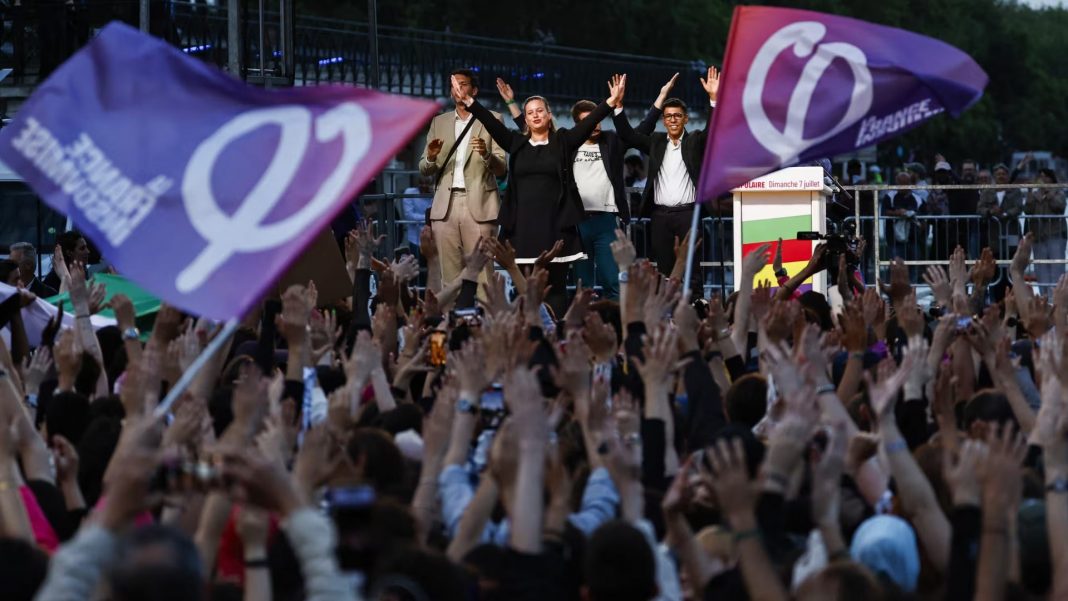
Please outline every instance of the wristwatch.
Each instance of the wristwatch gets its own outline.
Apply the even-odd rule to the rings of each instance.
[[[460,398],[457,403],[456,407],[458,412],[463,413],[470,414],[474,414],[478,412],[478,407],[468,399],[464,398]]]
[[[1068,478],[1062,477],[1057,477],[1046,485],[1046,491],[1053,493],[1064,493],[1068,492]]]
[[[139,330],[135,327],[129,327],[124,330],[122,336],[123,340],[138,340],[140,336]]]
[[[628,283],[629,279],[629,272],[625,270],[619,272],[618,277],[618,281],[621,283]]]

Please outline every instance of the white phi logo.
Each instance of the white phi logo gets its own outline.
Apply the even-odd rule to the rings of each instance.
[[[263,221],[279,201],[292,182],[308,148],[313,122],[312,111],[300,106],[283,106],[249,111],[235,117],[198,145],[187,165],[182,183],[182,194],[187,215],[196,230],[209,244],[176,278],[176,289],[184,294],[196,290],[235,253],[263,251],[289,242],[338,200],[351,173],[370,147],[372,130],[369,115],[358,104],[342,103],[314,120],[315,138],[318,143],[328,142],[341,136],[343,151],[337,166],[324,181],[312,199],[297,212],[280,221],[264,225]],[[263,126],[278,126],[282,133],[269,166],[232,216],[223,212],[216,201],[211,186],[212,174],[220,154],[235,140]]]
[[[826,35],[826,27],[818,22],[798,22],[784,27],[771,36],[758,51],[749,70],[743,94],[743,109],[747,124],[758,142],[779,158],[781,164],[788,165],[794,163],[803,151],[841,132],[863,118],[871,107],[873,99],[872,79],[864,53],[854,45],[838,42],[816,45]],[[848,110],[833,128],[817,137],[806,139],[804,135],[805,120],[819,80],[835,58],[845,59],[851,69],[854,81]],[[767,75],[778,56],[791,47],[798,58],[809,57],[815,49],[815,55],[807,62],[799,80],[790,97],[784,131],[780,131],[769,119],[763,107],[762,102]]]

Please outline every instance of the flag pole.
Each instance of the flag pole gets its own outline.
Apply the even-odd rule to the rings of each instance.
[[[167,395],[154,411],[154,416],[157,418],[167,414],[175,401],[188,387],[198,373],[204,366],[226,343],[234,334],[240,323],[237,318],[231,318],[224,325],[221,331],[209,343],[169,391]]]
[[[688,243],[685,273],[683,285],[683,294],[688,296],[690,288],[693,268],[693,262],[699,222],[701,203],[695,201]]]

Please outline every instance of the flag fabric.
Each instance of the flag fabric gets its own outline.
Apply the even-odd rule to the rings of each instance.
[[[261,296],[316,235],[438,110],[434,102],[339,86],[312,86],[269,91],[249,86],[157,39],[119,23],[112,23],[40,85],[0,136],[0,159],[21,175],[49,206],[70,216],[75,226],[93,240],[119,271],[161,299],[187,311],[218,319],[238,317]]]
[[[35,347],[40,344],[43,332],[49,322],[59,311],[58,307],[43,299],[37,298],[34,302],[21,309],[21,314],[24,328],[30,345]],[[89,317],[94,330],[116,325],[116,321],[113,316],[95,314]],[[70,312],[71,305],[67,302],[61,324],[63,328],[73,328],[76,324],[75,315]],[[18,288],[0,282],[0,303],[18,292]],[[0,337],[10,349],[10,326],[6,326],[0,332]]]
[[[782,8],[741,6],[734,9],[710,140],[707,145],[698,188],[698,199],[706,202],[745,182],[784,167],[863,148],[895,136],[945,111],[954,117],[979,100],[988,81],[987,75],[968,55],[944,42],[906,31],[848,18],[807,11]]]

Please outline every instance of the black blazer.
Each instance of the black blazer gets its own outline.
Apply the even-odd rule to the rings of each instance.
[[[558,203],[558,224],[561,229],[576,227],[584,219],[584,209],[574,179],[571,166],[577,150],[591,134],[596,124],[611,114],[613,109],[605,102],[601,102],[586,118],[576,123],[574,127],[558,129],[549,136],[549,145],[558,160],[562,194]],[[475,99],[468,109],[484,126],[495,142],[504,148],[509,154],[509,172],[513,173],[517,156],[530,146],[528,135],[509,129]],[[498,219],[503,232],[514,232],[516,225],[519,181],[510,177],[506,195],[502,203]]]
[[[602,130],[598,140],[598,146],[601,153],[602,162],[614,192],[618,216],[624,225],[628,224],[631,218],[630,205],[625,191],[624,174],[624,160],[626,151],[633,146],[627,144],[617,132]],[[657,109],[652,108],[635,131],[649,133],[654,129],[660,113]],[[524,115],[512,118],[519,130],[524,131],[526,125]],[[570,161],[573,166],[579,147],[575,147],[570,156]]]
[[[643,193],[640,214],[641,218],[651,216],[655,203],[656,184],[668,142],[668,135],[663,132],[653,132],[649,133],[633,129],[624,114],[613,116],[616,129],[627,144],[649,155],[648,180]],[[683,160],[691,180],[695,187],[698,180],[710,126],[712,122],[713,111],[710,107],[709,115],[704,129],[693,133],[688,132],[683,135],[681,143]],[[658,119],[663,110],[653,106],[642,125],[646,124],[650,116],[655,115]]]

